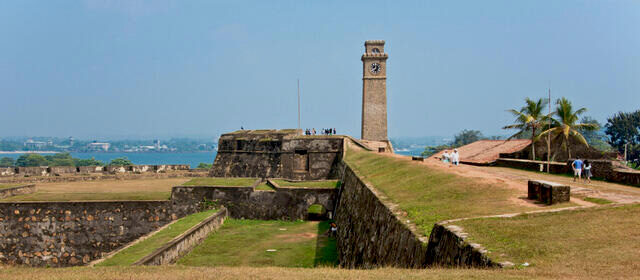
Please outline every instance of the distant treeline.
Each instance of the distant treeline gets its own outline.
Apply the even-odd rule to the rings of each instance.
[[[73,158],[69,153],[58,153],[53,155],[27,154],[22,155],[14,161],[12,158],[4,157],[0,159],[0,167],[25,167],[48,166],[103,166],[106,164],[99,160],[95,160],[94,158],[88,159]],[[125,157],[112,159],[107,165],[132,165],[133,163]]]

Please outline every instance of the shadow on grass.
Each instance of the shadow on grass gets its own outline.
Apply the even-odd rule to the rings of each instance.
[[[317,237],[316,242],[316,252],[314,260],[314,267],[334,267],[338,265],[338,259],[336,241],[336,237],[329,237],[330,221],[325,220],[318,223]]]

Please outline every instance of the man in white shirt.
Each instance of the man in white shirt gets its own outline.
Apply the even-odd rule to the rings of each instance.
[[[457,166],[458,164],[459,166],[459,154],[457,149],[454,149],[454,151],[451,156],[452,160],[452,163]]]
[[[442,156],[442,161],[445,163],[449,163],[450,161],[450,155],[448,151],[446,149]]]

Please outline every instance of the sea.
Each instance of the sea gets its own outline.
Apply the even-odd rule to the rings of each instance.
[[[216,154],[215,150],[208,152],[187,152],[165,153],[131,153],[133,152],[123,153],[91,152],[85,153],[74,152],[70,153],[74,158],[87,159],[93,158],[101,161],[107,163],[116,158],[125,157],[135,164],[142,165],[147,164],[151,165],[170,164],[189,164],[192,168],[196,168],[201,163],[213,164]],[[4,157],[8,157],[16,159],[24,153],[0,153],[0,158]],[[44,155],[51,154],[53,153],[40,153]]]
[[[189,164],[191,168],[195,168],[201,163],[213,164],[216,154],[215,150],[208,152],[182,152],[148,153],[150,152],[138,153],[131,152],[123,153],[97,152],[70,152],[73,158],[88,159],[92,158],[107,163],[116,158],[125,157],[135,164],[141,165],[178,164]],[[420,145],[395,148],[395,152],[404,155],[419,155],[424,150],[424,146]],[[8,157],[16,159],[25,153],[4,153],[0,152],[0,158],[4,157]],[[43,155],[52,154],[54,153],[39,153]]]

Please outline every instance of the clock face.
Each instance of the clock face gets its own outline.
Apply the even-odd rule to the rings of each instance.
[[[378,74],[381,70],[381,65],[379,63],[375,62],[370,65],[370,72],[373,74]]]

